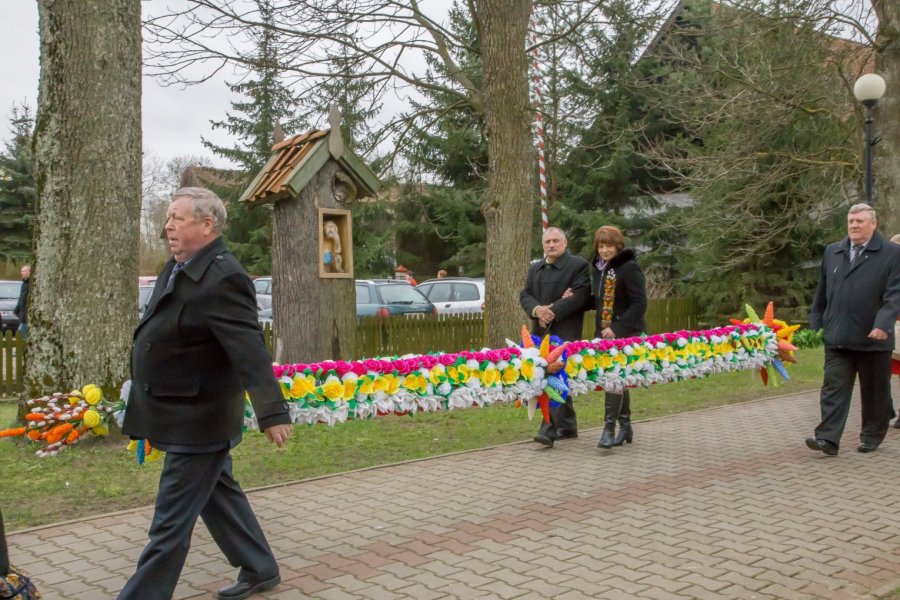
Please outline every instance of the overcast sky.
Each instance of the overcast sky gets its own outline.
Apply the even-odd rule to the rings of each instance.
[[[174,87],[162,88],[152,79],[145,77],[143,83],[143,150],[164,160],[188,154],[209,157],[215,165],[228,166],[222,159],[215,158],[201,145],[201,136],[222,145],[230,143],[228,136],[219,131],[213,132],[209,123],[210,119],[223,120],[234,98],[222,78],[184,89]],[[36,110],[39,73],[39,51],[37,6],[35,0],[0,0],[2,15],[0,19],[0,139],[9,140],[9,118],[13,105],[26,102]]]

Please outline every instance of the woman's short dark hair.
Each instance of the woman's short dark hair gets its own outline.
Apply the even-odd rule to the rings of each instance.
[[[621,230],[617,227],[609,225],[599,227],[594,235],[594,241],[593,248],[595,252],[599,244],[613,245],[620,251],[624,249],[625,245],[625,239]]]

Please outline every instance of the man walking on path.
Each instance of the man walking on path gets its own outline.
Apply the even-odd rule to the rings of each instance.
[[[142,553],[136,571],[119,595],[120,600],[166,600],[172,597],[187,555],[193,529],[199,515],[231,565],[240,568],[237,583],[217,592],[220,600],[241,600],[280,583],[279,567],[242,489],[232,475],[230,449],[241,441],[245,389],[253,406],[260,430],[280,448],[291,433],[291,417],[273,372],[257,317],[254,288],[243,268],[225,246],[220,236],[227,216],[223,202],[207,189],[188,187],[177,190],[168,209],[165,233],[173,256],[163,267],[144,315],[135,332],[131,360],[132,382],[122,431],[134,439],[145,439],[167,453],[149,533],[150,541]]]
[[[810,329],[824,329],[825,355],[824,380],[820,396],[821,422],[816,428],[814,437],[807,438],[806,444],[809,448],[832,456],[837,454],[849,411],[854,382],[858,374],[860,383],[862,424],[858,451],[867,453],[876,450],[886,435],[892,409],[890,394],[891,352],[894,346],[894,325],[900,312],[900,246],[885,241],[876,231],[877,223],[875,211],[868,204],[856,204],[850,208],[848,216],[848,237],[825,248],[820,277],[810,312]]]

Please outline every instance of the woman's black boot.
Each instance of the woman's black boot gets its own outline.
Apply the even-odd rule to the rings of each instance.
[[[618,394],[605,393],[605,410],[604,429],[598,444],[599,448],[609,449],[615,444],[615,430],[617,421],[622,403],[623,396]]]
[[[630,395],[628,389],[624,393],[620,411],[619,412],[618,422],[620,427],[619,431],[615,438],[613,445],[617,446],[633,442],[633,431],[631,423]]]

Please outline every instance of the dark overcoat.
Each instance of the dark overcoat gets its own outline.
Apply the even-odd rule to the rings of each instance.
[[[825,250],[818,284],[810,311],[810,328],[815,330],[824,328],[824,344],[829,348],[860,351],[891,351],[894,347],[894,325],[900,314],[900,245],[886,242],[876,231],[862,253],[851,265],[849,260],[850,242],[848,237],[829,245]],[[889,333],[886,340],[876,341],[867,337],[874,327]]]
[[[611,259],[603,272],[596,267],[598,255],[594,255],[591,261],[592,283],[592,291],[589,308],[597,310],[595,332],[595,337],[601,337],[603,328],[601,324],[604,292],[606,278],[612,276],[611,272],[615,274],[615,283],[612,316],[610,327],[618,338],[640,335],[646,331],[646,321],[647,299],[645,277],[636,259],[635,252],[631,249],[624,249]]]
[[[533,263],[529,268],[524,287],[520,293],[520,303],[526,314],[532,320],[532,333],[539,336],[549,333],[557,336],[566,342],[582,339],[583,319],[586,302],[590,295],[590,276],[588,263],[581,257],[572,255],[566,250],[559,258],[552,262],[542,259]],[[535,308],[544,305],[550,305],[555,317],[549,329],[543,329],[532,315]],[[568,298],[562,298],[563,293],[571,287],[573,295]]]
[[[171,288],[167,283],[175,263],[173,258],[162,269],[142,320],[135,331],[131,357],[132,382],[122,431],[130,437],[148,439],[152,443],[182,446],[227,444],[241,436],[245,404],[244,391],[248,392],[261,430],[272,426],[291,422],[287,405],[273,373],[271,361],[259,324],[252,282],[236,259],[226,248],[221,238],[217,238],[197,253],[177,275]]]

